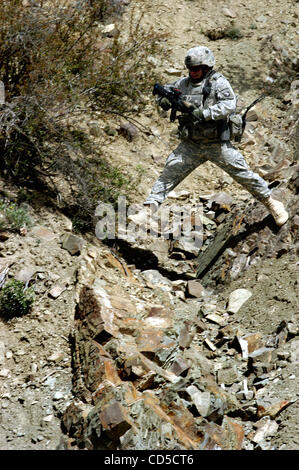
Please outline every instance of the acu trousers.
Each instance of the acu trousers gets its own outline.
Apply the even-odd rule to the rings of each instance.
[[[194,170],[200,165],[207,161],[211,161],[226,172],[238,183],[251,193],[255,198],[261,202],[270,196],[271,192],[266,182],[257,174],[250,170],[242,154],[229,142],[218,142],[214,143],[206,142],[195,142],[188,140],[181,142],[175,150],[168,157],[162,173],[154,184],[149,195],[144,204],[158,203],[159,205],[165,200],[169,193],[180,183]]]

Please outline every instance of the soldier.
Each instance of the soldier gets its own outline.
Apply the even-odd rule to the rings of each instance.
[[[185,60],[185,64],[189,72],[189,76],[180,79],[165,88],[174,87],[181,91],[182,100],[192,106],[193,112],[184,112],[178,117],[179,121],[178,133],[181,141],[177,148],[169,155],[162,173],[154,184],[148,197],[144,203],[144,208],[136,214],[128,218],[136,224],[143,225],[153,215],[170,192],[197,167],[208,160],[224,170],[237,182],[249,191],[253,196],[267,207],[278,226],[282,226],[288,219],[288,214],[281,202],[273,198],[266,182],[257,174],[250,170],[243,156],[231,143],[228,122],[229,115],[235,112],[237,100],[230,84],[224,76],[213,69],[215,62],[213,53],[206,46],[195,46],[188,51]],[[159,97],[157,102],[165,110],[170,110],[171,104],[166,97]]]

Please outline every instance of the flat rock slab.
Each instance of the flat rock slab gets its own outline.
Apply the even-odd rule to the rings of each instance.
[[[228,305],[227,309],[228,313],[234,314],[238,312],[242,306],[252,295],[252,293],[247,289],[237,289],[231,293],[229,297]]]
[[[37,226],[33,228],[30,233],[31,234],[36,237],[46,241],[51,241],[58,237],[57,236],[57,235],[46,227],[41,226]]]

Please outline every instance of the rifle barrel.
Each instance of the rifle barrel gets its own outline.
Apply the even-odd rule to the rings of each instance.
[[[266,95],[263,93],[246,108],[244,115],[246,115],[247,112],[254,106],[259,102],[264,99]]]

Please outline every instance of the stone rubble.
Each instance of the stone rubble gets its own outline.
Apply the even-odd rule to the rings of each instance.
[[[204,240],[200,251],[187,240],[177,243],[167,239],[155,239],[144,245],[135,239],[127,241],[141,263],[132,260],[118,245],[118,254],[94,239],[85,242],[74,233],[58,234],[53,227],[37,226],[23,234],[29,248],[27,253],[8,231],[0,231],[1,275],[9,262],[13,263],[9,273],[26,283],[34,282],[39,304],[29,318],[17,319],[11,324],[9,342],[1,330],[0,353],[0,388],[6,447],[25,436],[25,427],[17,418],[30,410],[29,421],[39,422],[31,439],[33,445],[49,442],[50,427],[61,420],[64,430],[61,448],[76,449],[126,449],[267,450],[275,448],[275,435],[281,427],[281,412],[296,405],[298,398],[289,384],[298,378],[298,324],[295,311],[291,321],[285,321],[282,305],[292,302],[281,289],[277,289],[276,299],[281,309],[281,323],[266,334],[260,333],[258,321],[244,327],[239,315],[256,301],[254,293],[236,308],[229,306],[230,297],[225,289],[225,302],[212,290],[216,286],[232,286],[229,294],[243,289],[242,275],[265,260],[276,260],[289,254],[294,261],[298,248],[298,216],[296,212],[298,188],[298,165],[290,150],[297,133],[296,111],[292,105],[282,124],[264,127],[265,118],[259,109],[250,111],[243,141],[239,146],[254,167],[274,187],[274,193],[287,202],[291,220],[278,232],[263,207],[247,195],[233,198],[224,190],[233,181],[225,175],[219,177],[219,192],[199,197],[204,209]],[[270,49],[268,74],[265,78],[265,87],[275,84],[286,66],[295,66],[293,51],[287,52],[276,37],[266,34],[271,14],[256,16],[260,35],[261,50]],[[114,137],[123,136],[122,145],[137,140],[137,129],[127,124],[103,127],[95,120],[90,126],[91,134],[99,138],[105,133]],[[71,370],[68,354],[69,340],[63,312],[67,305],[73,328],[70,341],[73,366]],[[175,190],[170,199],[195,204],[191,191]],[[112,38],[119,33],[115,23],[102,28],[102,36]],[[178,63],[164,69],[168,76],[180,76],[184,71]],[[240,15],[225,5],[221,12],[229,21]],[[8,410],[16,407],[15,422],[4,427]],[[41,418],[36,412],[41,389],[45,391]],[[33,357],[37,343],[45,352],[40,358]],[[45,254],[51,252],[61,271],[53,273],[55,264]],[[257,274],[257,283],[267,282],[267,275]],[[290,92],[283,97],[282,105],[291,102]],[[162,161],[152,149],[151,156],[157,164]],[[64,230],[72,231],[71,222],[66,218]],[[153,138],[162,135],[161,129],[153,128]],[[158,65],[157,59],[149,56],[149,64]],[[44,333],[42,321],[52,326]],[[282,19],[286,32],[291,21]],[[264,306],[271,312],[276,304]],[[287,140],[280,137],[283,132],[288,135]],[[218,31],[213,20],[212,31]],[[54,311],[59,321],[53,322]],[[24,362],[29,357],[30,368]]]
[[[74,369],[73,384],[74,399],[63,415],[64,430],[68,436],[68,446],[89,449],[214,449],[232,450],[249,449],[267,449],[269,440],[276,432],[279,425],[275,420],[281,411],[295,401],[273,397],[264,401],[264,392],[269,384],[280,377],[279,362],[287,357],[282,349],[286,340],[290,344],[299,332],[292,322],[283,324],[267,338],[258,331],[251,333],[229,325],[232,319],[253,296],[249,289],[237,289],[231,292],[224,309],[217,304],[217,296],[204,287],[198,279],[171,281],[155,269],[131,271],[123,264],[112,263],[122,276],[116,296],[102,263],[103,255],[102,248],[89,253],[86,249],[82,254],[82,263],[78,275],[75,327],[72,337],[72,349]],[[152,291],[159,294],[162,304],[149,305]],[[177,297],[178,289],[185,295]],[[168,430],[161,434],[160,429]]]

